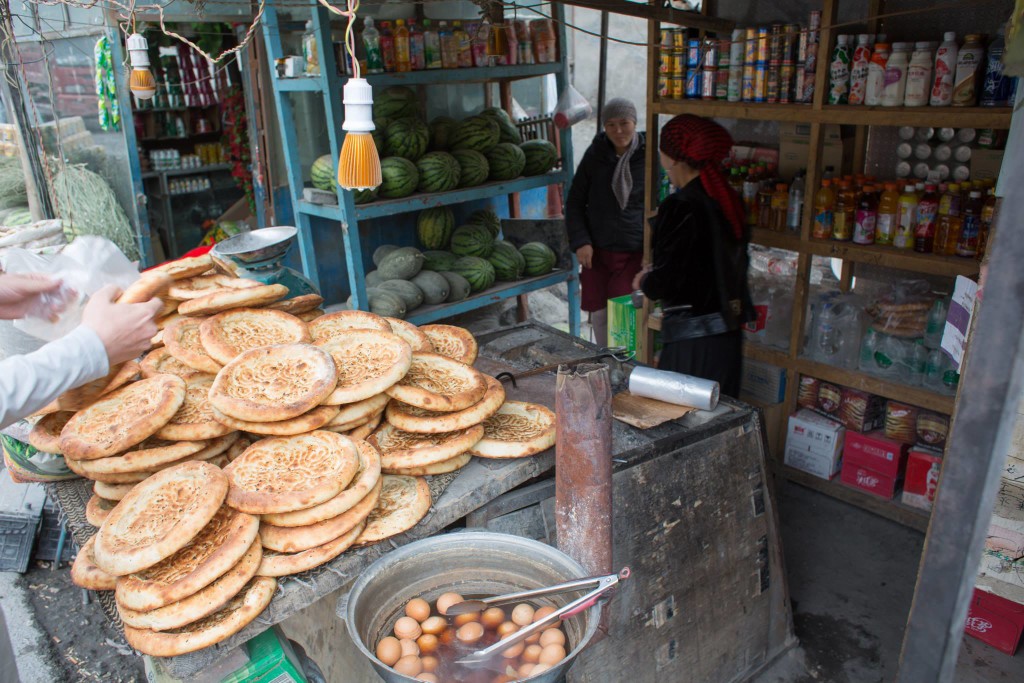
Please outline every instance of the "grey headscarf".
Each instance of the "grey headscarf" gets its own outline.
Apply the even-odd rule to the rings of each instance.
[[[612,190],[622,210],[626,209],[633,186],[633,180],[631,172],[630,160],[639,145],[639,135],[635,133],[628,149],[618,160],[612,179]],[[602,124],[611,119],[622,118],[629,119],[636,123],[637,119],[636,107],[630,100],[623,98],[614,98],[605,103],[601,113],[602,119]]]

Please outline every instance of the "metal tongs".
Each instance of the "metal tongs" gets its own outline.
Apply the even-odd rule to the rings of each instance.
[[[575,367],[581,364],[600,361],[604,359],[610,359],[620,363],[624,363],[633,360],[636,354],[625,347],[617,346],[615,347],[605,347],[601,349],[601,353],[581,358],[570,359],[520,372],[514,374],[509,372],[500,372],[494,376],[499,382],[510,381],[514,388],[518,388],[517,380],[536,375],[558,370],[561,366]]]
[[[469,666],[486,665],[494,656],[544,630],[562,619],[576,615],[595,605],[599,601],[612,597],[608,594],[613,591],[621,581],[629,578],[631,571],[626,567],[616,574],[585,578],[548,587],[476,600],[466,600],[449,606],[445,616],[453,616],[481,611],[489,607],[509,604],[532,598],[582,590],[596,585],[595,589],[560,608],[556,611],[484,649],[475,651],[455,662],[459,664]]]

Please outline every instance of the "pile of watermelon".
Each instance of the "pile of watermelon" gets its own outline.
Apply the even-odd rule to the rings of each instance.
[[[425,122],[415,91],[403,86],[394,86],[375,94],[373,112],[375,126],[374,137],[381,160],[383,184],[373,192],[356,192],[355,203],[360,204],[381,199],[405,198],[415,192],[434,193],[477,186],[489,181],[508,181],[524,175],[531,176],[547,173],[559,162],[555,145],[545,140],[523,141],[517,127],[505,111],[494,106],[459,121],[443,115]],[[310,170],[313,187],[332,192],[337,192],[335,163],[327,154],[317,159]]]

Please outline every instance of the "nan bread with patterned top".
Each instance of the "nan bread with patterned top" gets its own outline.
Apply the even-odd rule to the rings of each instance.
[[[465,409],[479,402],[487,392],[487,383],[483,374],[468,365],[436,353],[416,353],[413,357],[408,371],[401,381],[386,390],[389,396],[407,404],[427,410],[441,412],[452,412]]]
[[[468,451],[474,455],[485,458],[503,459],[524,457],[536,454],[548,449],[555,444],[556,432],[556,416],[552,411],[541,405],[515,401],[506,401],[497,412],[483,423],[484,437]]]
[[[200,340],[205,350],[214,360],[222,365],[226,365],[243,352],[256,347],[295,343],[310,343],[311,337],[306,324],[291,314],[274,310],[247,308],[240,308],[220,313],[204,320],[200,326]]]
[[[368,441],[380,452],[383,472],[388,473],[394,469],[426,466],[445,461],[470,450],[484,436],[484,428],[478,424],[464,430],[437,434],[417,434],[400,430],[390,424],[385,424],[369,437]]]
[[[451,325],[433,324],[422,326],[418,329],[429,339],[434,352],[470,365],[474,363],[478,354],[478,343],[472,334],[466,329]]]
[[[465,429],[481,423],[496,412],[505,400],[505,392],[502,383],[490,376],[484,375],[488,390],[480,401],[464,410],[452,412],[441,412],[429,411],[394,400],[389,403],[386,410],[386,416],[389,423],[406,432],[432,434]]]
[[[324,403],[335,405],[357,402],[379,395],[404,377],[410,367],[413,355],[411,348],[407,342],[393,333],[366,329],[351,329],[327,339],[316,341],[317,346],[331,355],[338,372],[337,384],[334,391],[324,399]]]
[[[429,487],[425,479],[418,477],[383,475],[381,492],[378,504],[367,520],[365,528],[356,541],[356,545],[364,545],[377,542],[404,532],[415,526],[429,511],[431,504],[431,499]]]

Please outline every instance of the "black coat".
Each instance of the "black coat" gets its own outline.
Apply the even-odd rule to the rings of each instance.
[[[621,209],[612,191],[612,179],[618,160],[613,146],[603,131],[594,139],[576,170],[566,203],[566,216],[570,247],[574,250],[588,244],[607,251],[624,252],[641,252],[643,248],[643,232],[645,169],[645,135],[639,132],[639,145],[629,160],[633,183],[629,200],[625,209]]]

